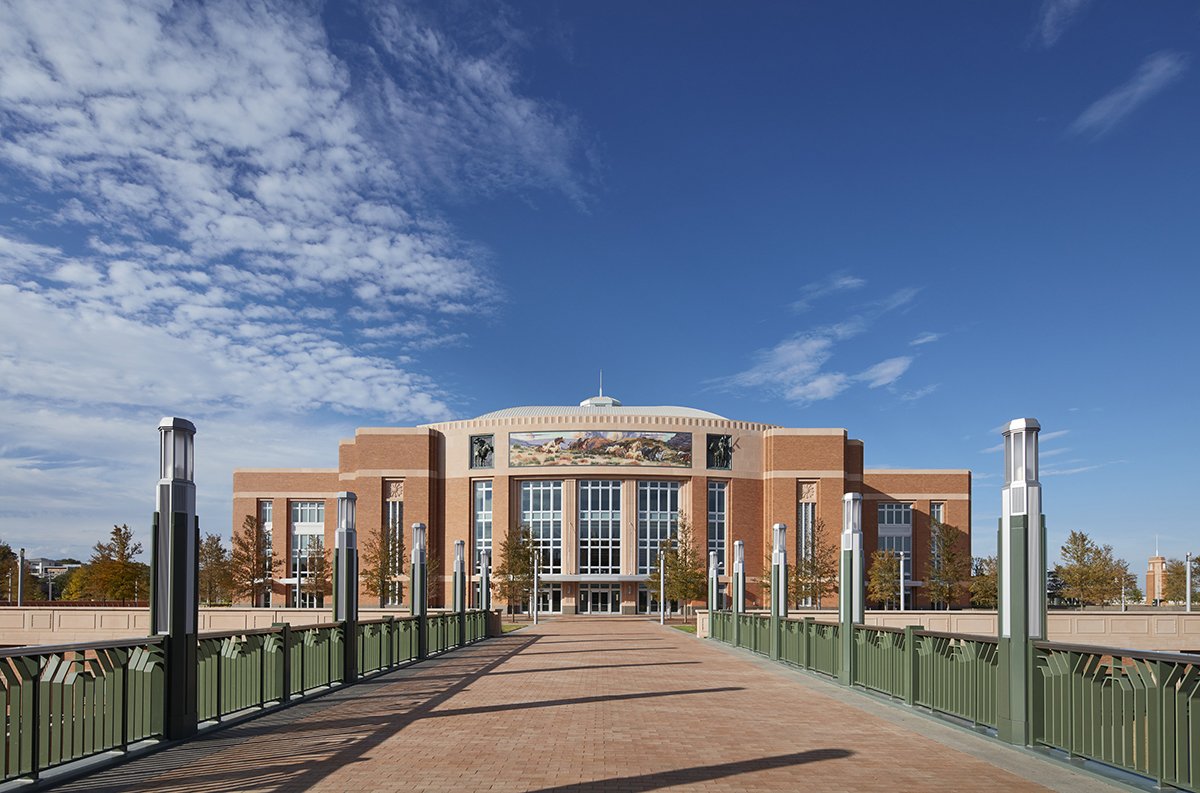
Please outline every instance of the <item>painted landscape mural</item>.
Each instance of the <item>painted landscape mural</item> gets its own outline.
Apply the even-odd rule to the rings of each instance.
[[[509,465],[513,467],[536,466],[622,466],[691,467],[692,445],[691,433],[636,431],[607,432],[601,431],[570,431],[566,432],[518,432],[509,434]]]

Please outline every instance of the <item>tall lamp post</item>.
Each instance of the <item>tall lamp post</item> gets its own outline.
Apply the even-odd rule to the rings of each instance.
[[[424,523],[417,522],[412,524],[412,541],[410,587],[412,599],[411,615],[417,617],[418,639],[418,657],[424,659],[427,655],[427,612],[428,602],[426,542],[426,527]]]
[[[776,523],[773,528],[772,578],[771,585],[771,610],[770,614],[771,628],[770,656],[772,660],[779,660],[782,640],[782,620],[787,616],[788,594],[786,539],[786,524]]]
[[[152,634],[166,636],[166,697],[167,703],[166,737],[171,740],[188,737],[197,730],[198,642],[198,556],[199,534],[194,477],[194,436],[197,429],[189,420],[167,416],[160,423],[160,477],[156,491],[156,509],[152,531],[150,613]]]
[[[1185,554],[1185,584],[1186,590],[1185,611],[1190,613],[1192,609],[1192,586],[1191,555],[1190,552]]]
[[[844,685],[851,685],[854,679],[854,626],[864,621],[864,559],[862,525],[862,495],[858,493],[846,493],[843,497],[843,531],[841,537],[841,553],[839,583],[839,616],[840,628],[839,635],[842,660],[839,671],[839,681]]]
[[[334,622],[343,622],[343,682],[352,682],[357,676],[358,667],[357,652],[358,638],[357,634],[358,614],[358,567],[356,525],[356,493],[340,491],[337,495],[337,528],[335,539],[333,582],[334,595],[333,612]]]
[[[1038,478],[1038,435],[1041,425],[1031,417],[1010,421],[1004,428],[1005,471],[998,542],[999,556],[999,618],[997,731],[999,739],[1021,746],[1028,745],[1032,738],[1032,692],[1031,641],[1045,639],[1046,607],[1046,541],[1040,482]]]

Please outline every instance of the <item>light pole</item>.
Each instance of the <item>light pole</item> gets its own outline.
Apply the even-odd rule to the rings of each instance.
[[[1185,554],[1185,582],[1186,590],[1185,611],[1191,613],[1192,591],[1191,568],[1190,560],[1191,556],[1190,552]]]
[[[898,569],[899,585],[899,611],[905,611],[905,582],[904,567],[906,551],[898,551],[899,561]]]
[[[18,585],[17,607],[23,606],[24,594],[24,581],[25,559],[25,549],[21,548],[19,551]]]

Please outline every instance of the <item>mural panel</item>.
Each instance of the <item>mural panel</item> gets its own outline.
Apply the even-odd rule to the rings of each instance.
[[[568,431],[564,432],[515,432],[509,434],[509,466],[514,467],[547,466],[608,466],[691,467],[692,447],[691,433],[636,431]]]

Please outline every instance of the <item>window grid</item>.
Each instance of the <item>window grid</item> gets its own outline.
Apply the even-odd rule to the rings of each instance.
[[[931,502],[930,507],[930,515],[933,520],[940,523],[944,522],[944,509],[945,505],[944,502]]]
[[[798,502],[797,529],[797,559],[805,559],[812,551],[814,546],[815,516],[815,502]]]
[[[263,607],[269,607],[271,594],[270,580],[274,577],[271,562],[273,554],[272,536],[273,526],[273,502],[269,500],[260,501],[260,520],[264,536],[265,544],[264,576],[268,582],[264,588],[259,605]]]
[[[403,501],[390,500],[386,502],[386,523],[384,529],[388,534],[387,540],[392,551],[386,559],[388,563],[383,594],[385,605],[401,605],[402,599],[403,583],[397,579],[407,571],[407,561],[405,554],[397,552],[403,543],[404,533]]]
[[[483,553],[492,551],[493,511],[493,483],[489,481],[476,481],[474,485],[474,570],[475,574],[481,574],[481,557]]]
[[[621,526],[621,480],[580,480],[578,489],[579,563],[579,574],[620,574]]]
[[[903,553],[903,580],[907,582],[912,579],[912,541],[911,536],[903,535],[901,536],[880,536],[879,541],[879,549],[884,552],[891,551],[898,553]]]
[[[649,574],[657,563],[659,550],[665,541],[674,536],[678,518],[679,482],[643,481],[638,483],[638,574]]]
[[[727,507],[727,482],[708,482],[708,552],[717,552],[718,574],[725,575],[726,535]]]
[[[315,534],[297,534],[293,539],[293,545],[291,557],[293,574],[299,582],[294,588],[296,599],[295,608],[315,608],[319,605],[315,593],[307,590],[303,580],[313,577],[313,558],[324,554],[324,536]]]
[[[878,523],[880,527],[890,526],[912,528],[912,503],[880,503],[878,509]]]
[[[293,524],[321,524],[323,531],[325,505],[323,501],[298,501],[292,503],[292,520]]]
[[[562,481],[526,481],[521,483],[521,521],[532,533],[540,561],[539,569],[542,574],[562,574]]]

